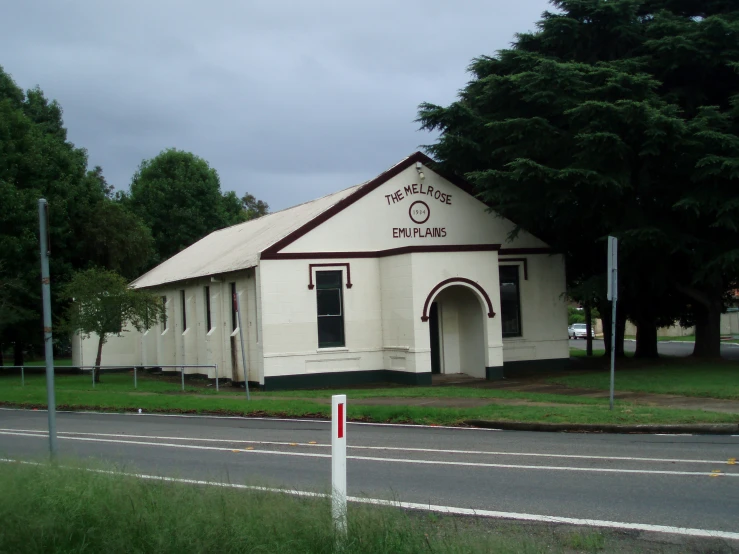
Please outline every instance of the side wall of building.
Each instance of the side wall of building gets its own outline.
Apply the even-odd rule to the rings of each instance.
[[[233,302],[231,291],[234,282],[240,303],[249,381],[264,383],[259,341],[260,335],[257,309],[259,301],[256,273],[252,268],[240,272],[174,284],[150,290],[158,296],[165,297],[166,322],[159,323],[142,334],[128,328],[121,336],[110,336],[103,349],[102,365],[112,365],[156,367],[164,366],[218,366],[218,377],[241,382],[244,376],[238,321],[232,308]],[[94,335],[87,339],[75,338],[78,347],[74,349],[79,360],[74,360],[74,364],[89,365],[94,363],[98,337]],[[201,374],[215,378],[215,367],[185,367],[185,374]],[[206,302],[206,291],[210,301]],[[166,370],[177,371],[175,367]]]
[[[569,358],[569,349],[567,331],[567,321],[566,282],[564,260],[561,255],[536,254],[532,255],[501,256],[500,261],[501,265],[515,265],[519,267],[519,276],[522,336],[503,339],[503,358],[506,366],[514,366],[526,361],[533,362],[548,360],[564,360]],[[526,261],[510,261],[521,258]]]

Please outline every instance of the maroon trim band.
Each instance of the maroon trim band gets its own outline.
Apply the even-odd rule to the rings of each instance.
[[[492,303],[489,296],[483,288],[476,282],[466,278],[458,277],[444,280],[435,286],[428,295],[425,302],[421,319],[423,323],[429,321],[428,313],[428,309],[437,291],[448,284],[458,282],[466,284],[476,289],[483,296],[488,308],[488,317],[492,319],[496,315],[493,309]]]
[[[309,264],[309,282],[308,289],[312,290],[314,288],[313,277],[313,268],[318,267],[346,267],[346,274],[347,278],[346,287],[348,289],[352,288],[350,264],[348,263],[321,263],[319,264]]]
[[[522,262],[524,271],[524,280],[528,280],[528,263],[526,258],[499,258],[499,265],[509,262]]]
[[[501,247],[499,254],[502,255],[513,255],[536,254],[552,254],[555,252],[550,248],[546,247],[530,248],[507,248]]]
[[[407,246],[384,250],[376,251],[316,252],[284,253],[271,253],[263,252],[261,256],[261,260],[298,260],[311,259],[364,258],[375,258],[414,253],[437,252],[467,252],[496,251],[500,249],[501,244],[482,244],[478,245],[442,245],[420,246]]]

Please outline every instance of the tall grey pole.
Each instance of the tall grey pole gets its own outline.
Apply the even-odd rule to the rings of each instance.
[[[48,205],[46,199],[39,199],[38,203],[39,213],[40,245],[41,275],[43,306],[43,323],[46,369],[48,416],[49,442],[50,454],[52,459],[56,457],[58,451],[57,444],[55,404],[54,373],[50,292],[50,283],[49,260],[50,252],[48,218]]]
[[[610,383],[609,409],[613,411],[614,401],[615,379],[615,355],[616,351],[617,319],[618,277],[618,264],[617,260],[618,246],[617,238],[608,236],[608,283],[607,298],[612,301],[611,352]]]
[[[242,326],[240,302],[238,293],[235,293],[234,301],[236,302],[237,319],[239,330],[242,358],[242,362],[244,370],[245,385],[247,400],[250,400],[250,394],[248,382],[248,374],[246,360],[246,352],[244,344],[243,328]]]
[[[617,317],[616,315],[617,303],[616,299],[612,299],[612,320],[611,343],[611,354],[610,377],[610,384],[609,409],[613,411],[614,401],[615,379],[615,364],[616,342],[616,335]]]

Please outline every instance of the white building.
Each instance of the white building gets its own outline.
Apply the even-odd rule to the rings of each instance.
[[[563,257],[551,254],[544,242],[522,231],[512,243],[506,239],[514,224],[489,212],[486,206],[470,194],[468,184],[430,169],[433,160],[417,152],[372,180],[334,194],[213,233],[136,279],[132,285],[153,290],[166,301],[167,322],[140,335],[134,331],[110,339],[103,349],[103,365],[217,365],[219,377],[244,382],[238,322],[231,297],[237,294],[241,308],[248,380],[269,390],[315,386],[338,386],[371,381],[392,381],[410,384],[430,384],[432,373],[461,373],[494,380],[517,366],[555,367],[569,358]],[[94,361],[97,339],[77,340],[74,364],[87,366]],[[213,379],[215,370],[192,368],[185,373],[206,373]]]

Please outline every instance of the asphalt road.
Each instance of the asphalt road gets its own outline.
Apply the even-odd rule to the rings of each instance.
[[[658,344],[658,350],[660,354],[675,356],[688,356],[692,354],[694,347],[694,343],[690,342],[678,342],[680,341],[670,342],[660,341]],[[723,358],[734,360],[739,360],[739,346],[728,344],[722,344],[721,349],[721,354]],[[570,347],[586,350],[586,342],[584,339],[574,340],[570,339],[569,342]],[[635,351],[636,345],[635,341],[625,341],[624,348],[626,352],[631,352]],[[593,350],[604,350],[605,346],[603,340],[593,340]]]
[[[448,506],[530,514],[739,532],[739,465],[732,465],[729,459],[739,457],[739,436],[623,435],[536,433],[424,427],[348,424],[348,495]],[[148,474],[283,487],[322,492],[330,490],[330,422],[315,421],[102,414],[58,413],[59,448],[62,457],[98,458],[120,464],[124,469]],[[0,414],[0,457],[13,459],[43,459],[47,451],[47,412],[1,409]]]

